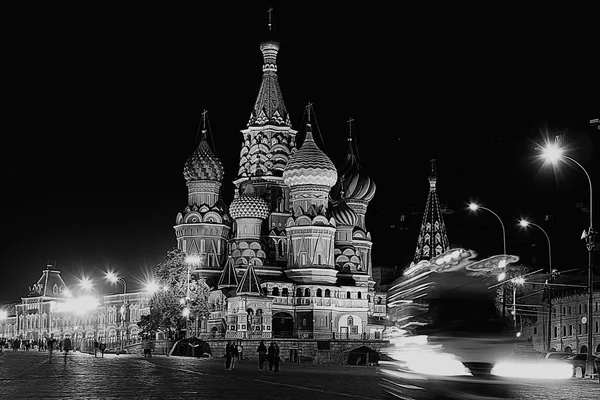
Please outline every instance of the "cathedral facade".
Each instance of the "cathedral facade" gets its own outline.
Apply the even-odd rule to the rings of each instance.
[[[246,127],[241,130],[241,146],[232,202],[228,205],[222,200],[224,166],[208,143],[205,114],[200,143],[184,165],[184,175],[188,189],[188,205],[176,218],[175,230],[178,248],[198,260],[191,269],[197,277],[205,280],[213,289],[209,297],[210,317],[204,325],[204,331],[217,337],[246,338],[296,337],[306,338],[381,338],[386,307],[386,293],[376,291],[371,258],[372,242],[366,223],[367,206],[375,195],[376,185],[357,161],[355,146],[350,133],[346,159],[338,169],[313,140],[310,118],[311,105],[307,108],[309,119],[302,132],[294,130],[282,94],[277,75],[277,57],[280,45],[276,40],[268,40],[260,44],[263,60],[261,85]]]

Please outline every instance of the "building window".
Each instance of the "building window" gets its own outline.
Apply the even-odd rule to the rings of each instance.
[[[304,327],[308,324],[306,323],[307,321],[304,317],[302,320],[302,326],[304,326]]]
[[[534,326],[533,329],[533,334],[536,335],[537,335],[537,327]]]
[[[349,290],[347,293],[347,299],[350,299],[351,297],[351,293]]]
[[[354,317],[350,316],[348,318],[348,326],[352,326],[353,324],[353,318]]]
[[[554,337],[556,338],[558,335],[558,329],[559,328],[555,327],[552,329],[554,330],[553,334],[553,338]]]
[[[322,317],[320,320],[320,326],[324,326],[324,320]]]
[[[360,299],[361,299],[361,292],[359,292],[361,291],[357,292],[357,298]]]
[[[311,293],[309,288],[306,288],[304,294],[305,297],[311,297]]]
[[[285,288],[283,289],[282,290],[282,296],[287,297],[288,295],[288,290],[289,289]]]
[[[572,313],[572,307],[570,306],[568,306],[568,315],[571,315]]]
[[[569,336],[573,335],[573,325],[569,325]]]
[[[302,297],[302,289],[300,288],[299,287],[296,291],[296,297]]]
[[[563,326],[562,329],[562,335],[563,337],[566,336],[566,326]]]
[[[272,290],[272,294],[273,296],[277,296],[279,295],[279,291],[278,287],[274,287]]]
[[[329,289],[326,289],[325,292],[325,297],[330,297],[331,295],[331,293]]]
[[[316,297],[322,297],[322,289],[318,288],[316,292]]]
[[[581,335],[582,333],[582,324],[578,324],[578,334]]]

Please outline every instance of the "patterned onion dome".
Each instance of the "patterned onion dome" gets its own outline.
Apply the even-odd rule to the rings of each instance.
[[[376,188],[375,182],[366,174],[360,165],[350,146],[349,145],[349,150],[345,161],[339,172],[340,180],[345,199],[349,199],[362,200],[368,202],[372,200],[375,194]]]
[[[231,204],[229,211],[231,217],[235,219],[242,218],[253,218],[266,219],[269,214],[269,208],[267,202],[254,191],[252,184],[247,184],[244,193],[237,197]]]
[[[313,139],[309,124],[307,124],[307,135],[305,140],[300,149],[291,156],[283,172],[284,183],[289,186],[308,185],[319,185],[331,188],[337,181],[337,170],[332,162],[318,147]]]
[[[356,226],[358,220],[358,216],[354,210],[348,206],[344,200],[342,200],[333,207],[331,213],[332,216],[335,220],[337,225]]]
[[[223,164],[216,155],[212,152],[203,132],[203,136],[197,148],[194,152],[188,159],[184,167],[184,176],[186,181],[203,180],[211,180],[222,181],[224,174]]]

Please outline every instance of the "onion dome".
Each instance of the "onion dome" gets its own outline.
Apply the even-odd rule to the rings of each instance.
[[[344,163],[340,169],[339,174],[339,186],[338,191],[343,191],[346,199],[360,200],[370,202],[373,198],[375,194],[376,188],[375,182],[368,176],[360,165],[353,149],[352,137],[348,137],[349,144],[348,149],[348,153]]]
[[[243,194],[234,199],[231,204],[229,212],[232,218],[236,219],[241,218],[253,218],[266,219],[269,214],[269,208],[267,202],[255,192],[252,184],[248,183]]]
[[[315,185],[326,186],[330,188],[336,183],[337,177],[337,172],[335,167],[331,160],[322,152],[313,140],[310,124],[307,124],[307,135],[305,140],[300,149],[291,156],[283,172],[284,183],[289,186],[310,185]]]
[[[197,148],[191,156],[187,160],[184,167],[184,176],[186,181],[203,180],[209,180],[222,181],[224,174],[224,169],[221,161],[212,151],[206,139],[206,130],[203,130],[201,140]]]
[[[354,210],[348,206],[343,199],[332,208],[331,215],[335,220],[337,225],[356,226],[358,220],[358,216]]]

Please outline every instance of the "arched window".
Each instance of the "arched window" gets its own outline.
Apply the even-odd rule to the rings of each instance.
[[[346,295],[346,298],[349,299],[351,298],[351,293],[349,290]]]
[[[279,240],[281,241],[278,241],[278,249],[279,257],[284,257],[284,251],[283,240]]]
[[[581,347],[579,353],[582,354],[587,354],[587,345],[586,347],[585,345]]]
[[[311,292],[309,288],[306,288],[304,292],[304,296],[307,297],[311,297]]]
[[[378,296],[377,299],[377,304],[380,304],[378,305],[382,304],[382,300],[381,296]]]
[[[367,298],[368,302],[371,302],[371,296],[369,295],[367,295]]]
[[[361,291],[357,292],[357,298],[360,299],[361,299],[361,292],[359,292]]]
[[[282,291],[282,296],[287,297],[288,295],[288,290],[287,288],[283,288]]]
[[[348,326],[350,326],[354,325],[353,322],[353,318],[354,317],[350,316],[348,318]]]
[[[279,296],[279,289],[278,287],[274,287],[272,290],[272,295],[275,296]]]
[[[322,297],[322,289],[318,288],[316,292],[316,297]]]
[[[331,293],[329,289],[326,289],[325,292],[325,297],[331,297]]]
[[[302,297],[302,289],[298,288],[296,291],[296,297]]]

